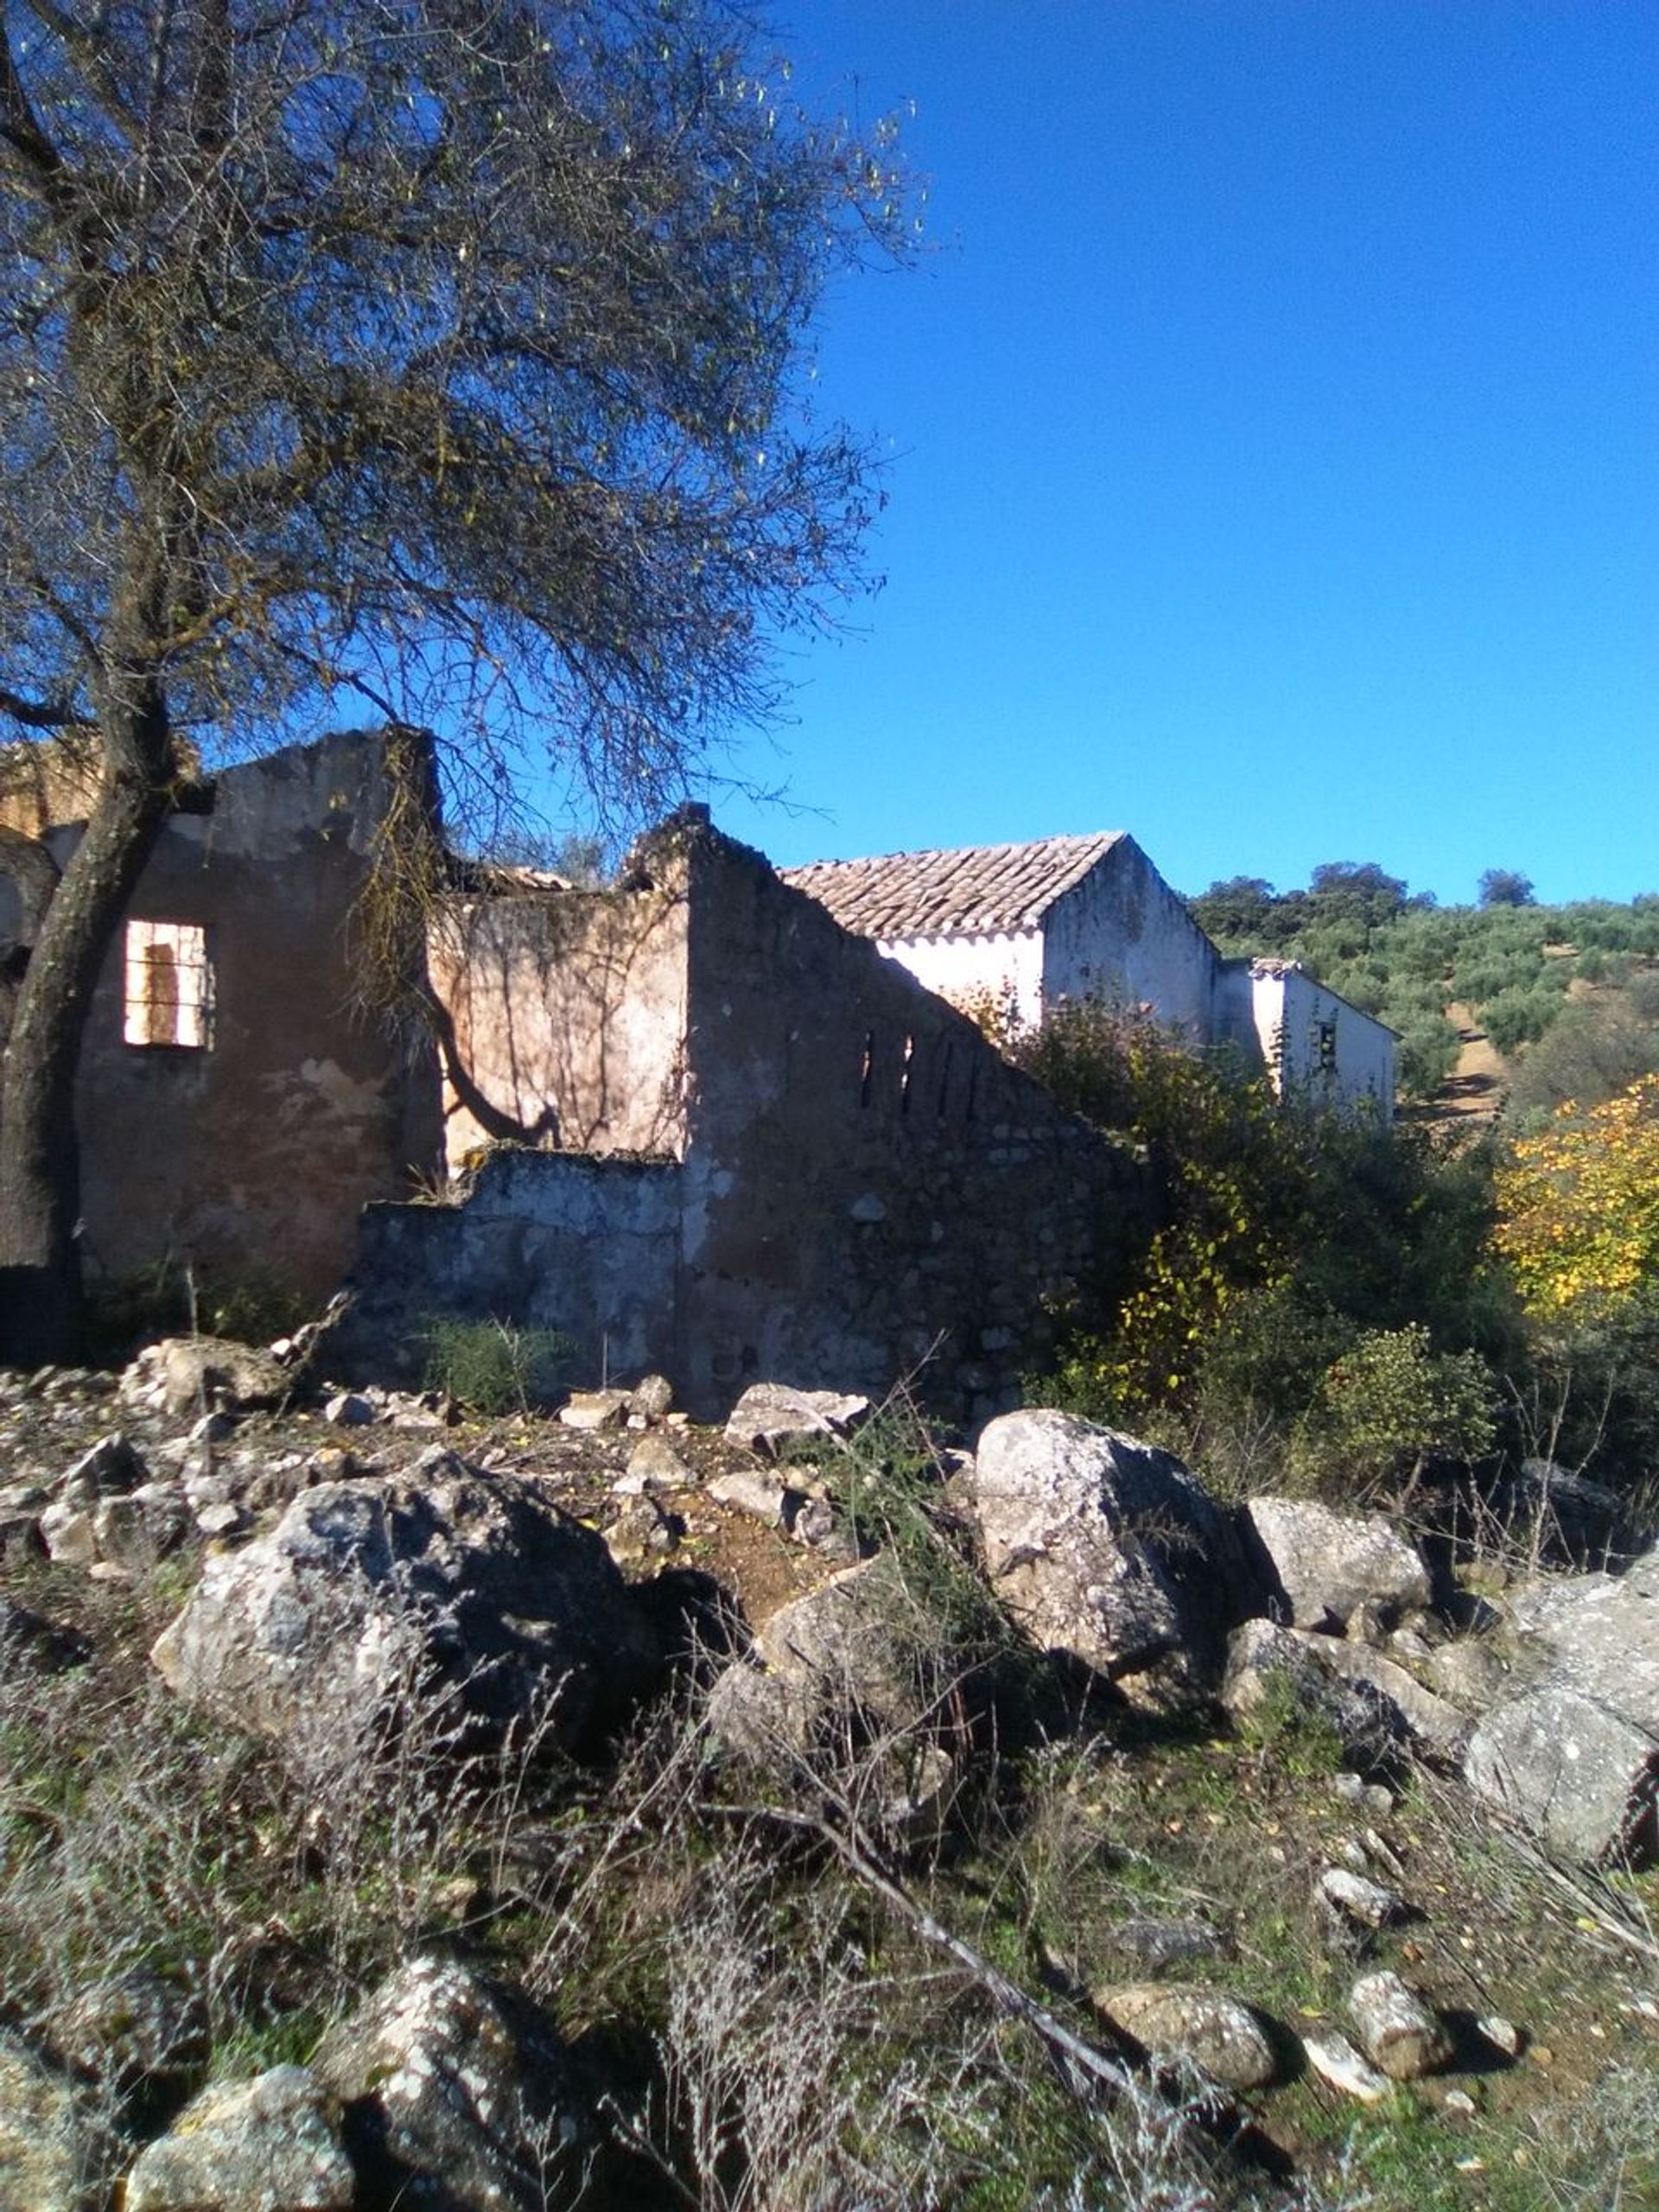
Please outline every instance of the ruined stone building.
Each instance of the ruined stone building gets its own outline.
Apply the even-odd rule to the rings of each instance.
[[[893,852],[863,861],[816,861],[782,875],[949,1001],[1022,1024],[1035,1024],[1063,1000],[1096,1000],[1140,1009],[1199,1044],[1232,1044],[1291,1097],[1394,1114],[1394,1032],[1287,960],[1224,960],[1132,837],[1114,829],[1094,836],[1051,836],[1020,845],[969,845],[952,852]]]
[[[517,872],[459,868],[414,959],[431,1020],[401,1038],[359,1003],[362,906],[394,798],[384,745],[355,734],[223,771],[163,830],[91,1007],[78,1091],[86,1256],[94,1280],[188,1266],[208,1284],[261,1276],[321,1294],[353,1274],[356,1351],[379,1363],[416,1362],[428,1316],[496,1317],[569,1335],[579,1379],[664,1368],[694,1410],[715,1410],[755,1375],[877,1388],[924,1362],[938,1395],[992,1404],[1036,1353],[1069,1283],[1105,1265],[1140,1204],[1140,1170],[1002,1060],[969,1020],[692,811],[643,842],[616,885],[590,893]],[[0,875],[0,935],[26,950],[28,900]],[[79,832],[58,823],[41,842],[60,864]]]
[[[321,1297],[349,1274],[356,1298],[341,1355],[414,1373],[431,1316],[497,1318],[568,1336],[578,1380],[664,1369],[692,1410],[715,1411],[755,1376],[877,1389],[924,1364],[933,1395],[988,1410],[1039,1356],[1071,1285],[1111,1275],[1139,1232],[1142,1173],[1128,1154],[1063,1111],[929,983],[958,990],[988,955],[1025,1010],[1077,994],[1145,1003],[1198,1039],[1211,1035],[1232,975],[1130,838],[1104,836],[779,874],[690,809],[640,842],[615,883],[601,890],[448,860],[426,928],[402,940],[405,995],[426,1017],[397,1031],[362,1003],[366,896],[395,821],[407,822],[410,761],[378,738],[357,734],[284,751],[207,779],[165,827],[95,992],[79,1077],[86,1255],[94,1281],[189,1268],[208,1286],[265,1280]],[[28,951],[29,887],[0,860],[0,937],[13,964]],[[54,868],[73,850],[76,825],[48,821],[30,850]],[[1283,1033],[1306,1020],[1297,971],[1276,974]]]
[[[1130,836],[1109,832],[979,848],[912,852],[811,865],[784,871],[785,880],[821,901],[839,920],[952,1001],[1033,1026],[1058,1001],[1095,999],[1146,1012],[1199,1044],[1230,1044],[1270,1074],[1281,1091],[1308,1102],[1393,1111],[1394,1033],[1288,962],[1224,959]]]

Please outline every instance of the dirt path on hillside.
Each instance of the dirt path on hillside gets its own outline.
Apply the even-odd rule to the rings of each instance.
[[[1493,1120],[1501,1109],[1506,1080],[1505,1065],[1484,1031],[1478,1027],[1473,1009],[1464,1003],[1452,1003],[1446,1007],[1447,1018],[1458,1030],[1461,1047],[1456,1068],[1434,1095],[1433,1111],[1436,1116]]]

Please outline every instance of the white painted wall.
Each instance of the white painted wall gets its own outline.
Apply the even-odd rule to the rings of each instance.
[[[1149,1006],[1160,1023],[1204,1042],[1210,1037],[1220,961],[1215,949],[1133,838],[1122,836],[1077,885],[1055,902],[1045,917],[1041,987],[1046,1000],[1093,998],[1126,1007]]]
[[[1391,1031],[1293,964],[1239,961],[1227,964],[1217,994],[1217,1034],[1257,1051],[1281,1093],[1351,1109],[1368,1103],[1391,1117],[1395,1097],[1395,1039]]]
[[[1035,1025],[1041,1019],[1044,976],[1044,947],[1040,933],[1031,931],[880,939],[878,950],[908,969],[924,986],[963,1009],[977,1012],[976,1001],[988,999],[994,1006],[1010,1004],[1022,1023]]]

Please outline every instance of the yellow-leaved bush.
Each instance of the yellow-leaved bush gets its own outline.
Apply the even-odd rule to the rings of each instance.
[[[1507,1262],[1527,1311],[1541,1323],[1576,1323],[1618,1315],[1659,1289],[1659,1075],[1647,1075],[1605,1103],[1585,1109],[1571,1102],[1560,1109],[1545,1129],[1515,1141],[1498,1172],[1496,1246]]]

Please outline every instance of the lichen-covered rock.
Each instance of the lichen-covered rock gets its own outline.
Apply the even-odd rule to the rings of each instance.
[[[1478,1723],[1463,1758],[1465,1778],[1480,1796],[1539,1839],[1548,1850],[1560,1856],[1593,1863],[1626,1855],[1645,1860],[1656,1848],[1656,1806],[1659,1802],[1659,1740],[1628,1719],[1566,1683],[1548,1684],[1501,1705]]]
[[[231,1553],[210,1555],[186,1608],[154,1645],[152,1659],[174,1690],[272,1737],[361,1724],[401,1695],[442,1684],[459,1719],[495,1733],[556,1697],[553,1733],[570,1748],[623,1713],[656,1679],[658,1649],[600,1536],[520,1478],[482,1474],[436,1446],[401,1478],[322,1484],[296,1497],[271,1532]]]
[[[1396,1973],[1386,1969],[1368,1974],[1354,1984],[1349,1998],[1349,2010],[1365,2056],[1392,2081],[1414,2080],[1443,2066],[1452,2054],[1452,2039],[1440,2020]]]
[[[1373,1608],[1384,1618],[1394,1618],[1428,1605],[1432,1582],[1422,1555],[1395,1523],[1381,1516],[1341,1512],[1313,1500],[1263,1496],[1249,1500],[1245,1509],[1246,1525],[1277,1615],[1296,1628],[1344,1628],[1362,1608]]]
[[[1560,1680],[1659,1741],[1659,1549],[1646,1553],[1622,1575],[1594,1574],[1541,1578],[1514,1594],[1508,1606],[1511,1632]]]
[[[1092,2000],[1108,2021],[1157,2059],[1177,2059],[1196,2066],[1224,2087],[1241,2091],[1263,2087],[1274,2079],[1278,2067],[1271,2039],[1261,2021],[1249,2007],[1224,1993],[1199,1986],[1153,1982],[1100,1988]]]
[[[400,1968],[351,2019],[328,2032],[314,2061],[317,2075],[353,2112],[369,2179],[396,2185],[400,2204],[442,2206],[444,2212],[557,2212],[581,2201],[584,2179],[583,2146],[593,2133],[568,2054],[548,2022],[518,1994],[448,1960],[423,1956]]]
[[[871,1809],[889,1834],[937,1824],[954,1793],[957,1775],[954,1744],[947,1745],[939,1693],[954,1672],[952,1654],[926,1609],[906,1587],[901,1567],[892,1554],[884,1554],[836,1573],[818,1589],[779,1608],[759,1628],[750,1654],[727,1667],[711,1688],[706,1712],[712,1733],[729,1749],[763,1766],[786,1765],[809,1753],[827,1752],[836,1759],[871,1758],[880,1780],[870,1798]]]
[[[748,1386],[728,1417],[725,1432],[728,1440],[774,1459],[790,1443],[818,1441],[847,1434],[870,1414],[870,1401],[865,1397],[825,1390],[807,1390],[771,1382]]]
[[[181,1418],[206,1411],[252,1409],[277,1404],[292,1385],[292,1376],[269,1351],[227,1339],[203,1337],[165,1339],[145,1348],[122,1374],[121,1397],[129,1403]]]
[[[355,2201],[356,2177],[341,2138],[340,2101],[327,2094],[308,2069],[282,2065],[251,2080],[214,2084],[187,2106],[168,2134],[145,2148],[127,2177],[124,2212],[348,2212]]]
[[[1290,1632],[1319,1664],[1366,1695],[1383,1700],[1397,1717],[1400,1728],[1421,1750],[1447,1759],[1460,1751],[1470,1726],[1463,1712],[1421,1684],[1405,1667],[1367,1645],[1294,1630]]]
[[[1230,1639],[1220,1701],[1235,1720],[1249,1731],[1281,1730],[1301,1719],[1331,1731],[1344,1757],[1369,1770],[1398,1753],[1410,1732],[1398,1707],[1375,1686],[1363,1680],[1349,1681],[1325,1662],[1322,1645],[1333,1640],[1306,1637],[1262,1619],[1243,1622]]]
[[[993,1588],[1026,1637],[1039,1648],[1066,1653],[1117,1684],[1132,1700],[1156,1709],[1180,1704],[1211,1692],[1219,1681],[1226,1630],[1236,1613],[1240,1580],[1237,1554],[1230,1529],[1215,1503],[1181,1463],[1167,1453],[1067,1414],[1035,1409],[1001,1416],[983,1431],[976,1460],[972,1504]]]
[[[0,2212],[77,2212],[80,2202],[77,2125],[72,2091],[67,2082],[48,2072],[22,2044],[0,2031]]]

